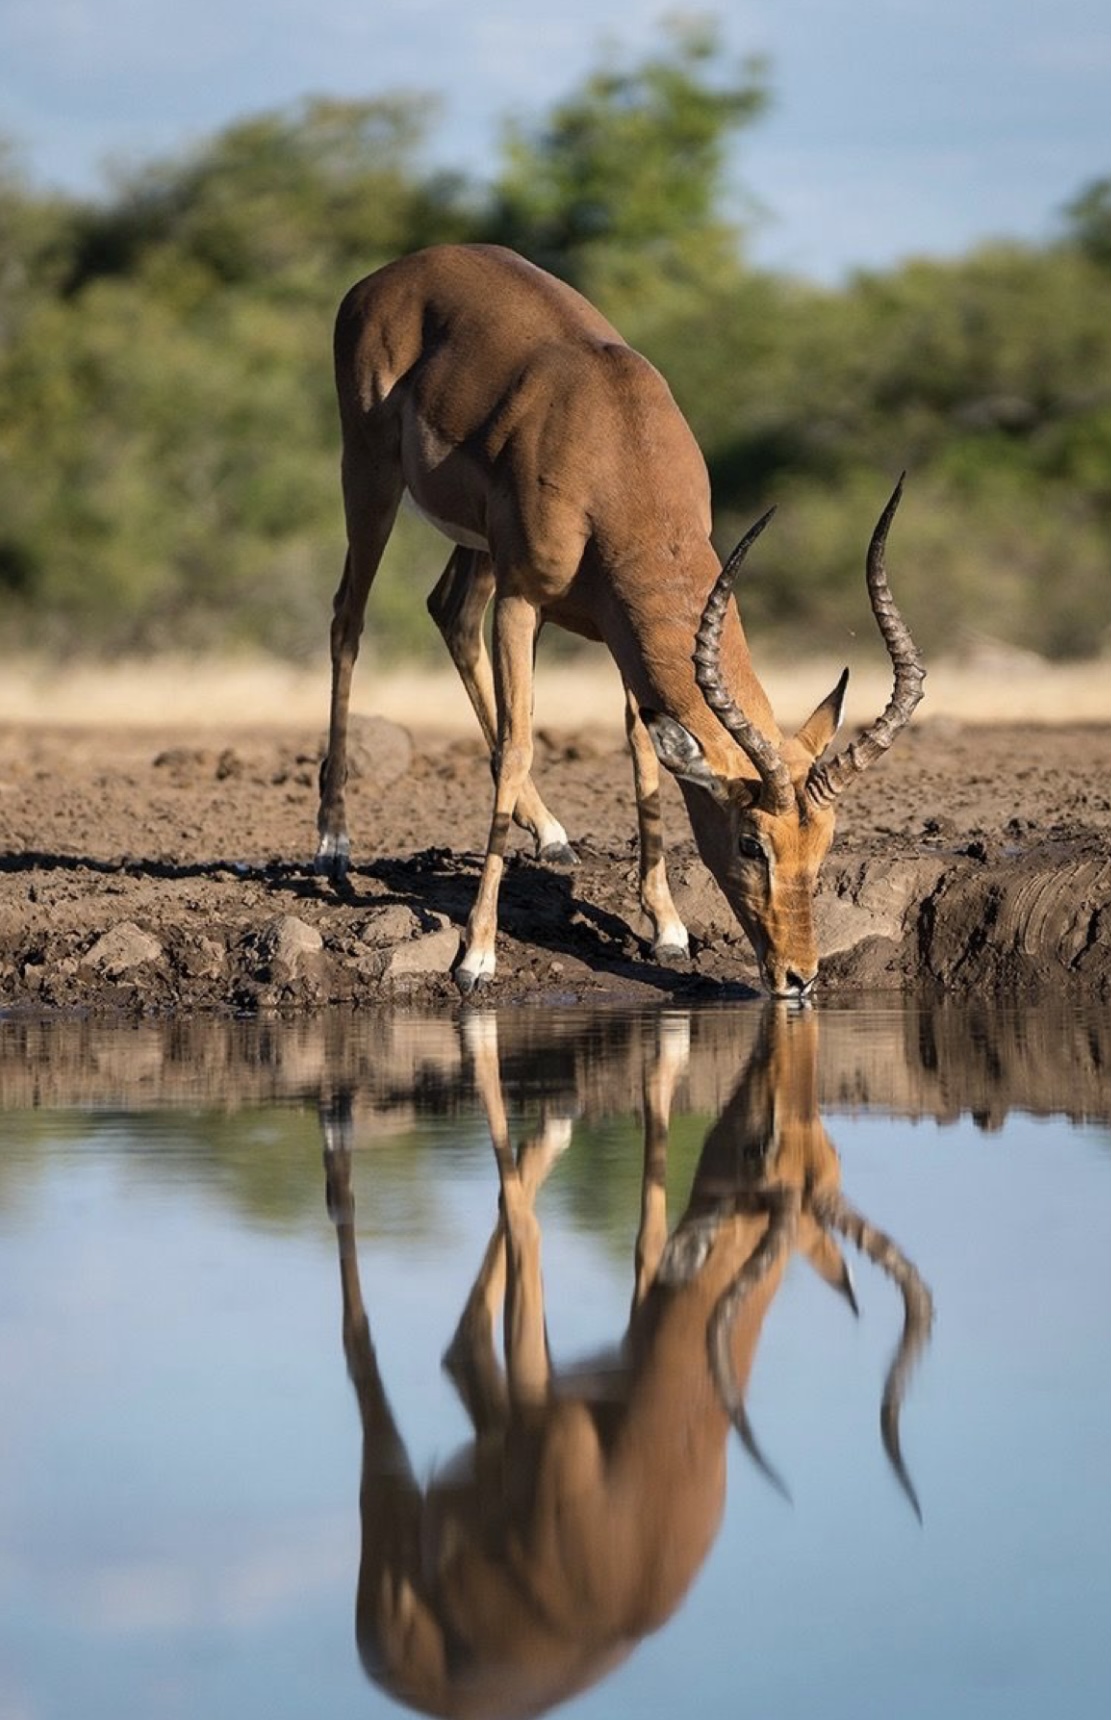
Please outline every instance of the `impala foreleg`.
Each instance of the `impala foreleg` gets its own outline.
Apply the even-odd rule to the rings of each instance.
[[[690,1018],[687,1012],[668,1013],[659,1019],[657,1044],[654,1056],[645,1060],[642,1083],[644,1131],[640,1218],[635,1247],[635,1273],[632,1314],[641,1307],[657,1277],[668,1239],[666,1188],[667,1160],[671,1110],[677,1085],[688,1070],[690,1055]]]
[[[640,903],[653,928],[653,954],[660,962],[685,959],[689,953],[689,937],[671,896],[664,855],[660,803],[658,758],[632,692],[626,688],[626,735],[632,759],[639,834],[639,885]]]
[[[506,1378],[498,1363],[495,1346],[496,1321],[506,1302],[507,1254],[506,1220],[504,1202],[454,1334],[443,1358],[443,1365],[461,1397],[476,1433],[485,1434],[504,1425],[510,1401]],[[571,1143],[571,1119],[556,1116],[544,1118],[539,1132],[522,1143],[517,1155],[516,1178],[530,1206],[561,1152]],[[541,1321],[539,1342],[518,1343],[518,1353],[542,1357],[542,1375],[547,1375],[547,1345]],[[517,1284],[522,1281],[522,1251],[518,1242]],[[522,1299],[534,1310],[539,1304],[535,1294]],[[521,1319],[518,1311],[515,1329],[520,1337]],[[503,1161],[499,1148],[499,1168]]]
[[[498,716],[498,743],[495,755],[495,787],[494,808],[478,893],[466,927],[464,954],[455,971],[456,983],[465,994],[494,977],[498,900],[504,865],[504,856],[511,818],[532,763],[532,713],[533,653],[538,617],[529,599],[514,595],[496,599],[494,621],[495,687]]]
[[[446,644],[474,710],[491,756],[497,744],[494,681],[483,635],[483,619],[494,589],[494,575],[492,559],[481,551],[457,547],[428,601],[428,609]],[[565,866],[577,863],[564,829],[548,810],[529,775],[525,781],[513,814],[515,821],[532,835],[536,857],[548,864]]]
[[[641,1193],[641,1210],[634,1252],[634,1286],[632,1309],[634,1313],[643,1303],[656,1277],[667,1238],[666,1171],[671,1106],[675,1083],[673,1051],[674,1037],[666,1033],[666,1017],[660,1043],[660,1055],[645,1062],[642,1086],[643,1122],[643,1159]],[[686,1037],[689,1046],[689,1028]]]
[[[570,1139],[570,1122],[564,1118],[546,1119],[539,1133],[523,1143],[516,1158],[512,1150],[500,1073],[496,1016],[485,1012],[469,1019],[464,1030],[478,1094],[485,1112],[498,1171],[500,1194],[499,1218],[444,1363],[468,1406],[477,1432],[503,1419],[508,1405],[544,1401],[550,1373],[540,1270],[540,1234],[534,1211],[535,1196]],[[504,1301],[507,1382],[498,1371],[494,1355],[493,1331],[498,1305]]]
[[[476,1433],[482,1434],[505,1424],[508,1407],[506,1383],[495,1351],[495,1324],[505,1296],[506,1263],[504,1210],[500,1210],[479,1270],[442,1363],[462,1399]],[[510,1152],[509,1130],[500,1076],[496,1017],[492,1011],[476,1011],[463,1018],[462,1033],[476,1088],[484,1110],[497,1161]]]

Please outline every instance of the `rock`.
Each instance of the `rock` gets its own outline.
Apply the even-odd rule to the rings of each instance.
[[[879,990],[900,988],[904,982],[903,959],[903,945],[897,940],[881,936],[866,936],[861,940],[856,940],[823,958],[821,982],[825,990]]]
[[[739,925],[719,886],[701,865],[696,862],[673,867],[672,892],[677,911],[693,937],[707,942],[722,938],[731,939],[741,935]]]
[[[216,780],[221,781],[232,779],[239,779],[243,777],[246,769],[244,761],[240,755],[234,748],[229,747],[222,750],[216,763],[215,774]]]
[[[184,746],[177,746],[160,751],[152,761],[153,768],[166,770],[176,776],[186,776],[194,779],[211,764],[210,754],[204,748]]]
[[[442,914],[416,911],[401,903],[389,903],[373,911],[362,927],[359,951],[355,965],[358,972],[371,979],[449,972],[459,949],[459,930]]]
[[[323,951],[323,940],[317,928],[293,916],[286,915],[272,922],[263,930],[259,942],[260,953],[276,979],[289,980],[316,964]]]
[[[177,954],[177,965],[182,974],[192,979],[217,978],[224,972],[226,967],[226,953],[222,945],[209,938],[203,937],[184,940]]]
[[[945,869],[945,862],[937,856],[902,860],[870,859],[855,865],[828,865],[814,903],[819,946],[825,958],[876,939],[899,943],[915,920],[922,901],[932,892]]]
[[[384,786],[402,776],[410,769],[413,753],[413,744],[408,731],[387,719],[374,715],[350,717],[348,733],[348,773],[351,780],[367,781]],[[326,747],[326,737],[321,746],[322,757]]]
[[[146,963],[159,962],[163,956],[163,946],[153,935],[144,931],[132,921],[122,921],[104,933],[85,954],[84,962],[112,980],[127,972]]]
[[[396,944],[411,939],[420,928],[420,921],[416,913],[403,903],[393,902],[376,909],[368,918],[361,931],[361,942],[374,947]]]
[[[385,975],[390,978],[406,975],[445,973],[449,971],[459,951],[460,937],[456,927],[449,925],[443,928],[400,944],[393,951],[386,962]]]

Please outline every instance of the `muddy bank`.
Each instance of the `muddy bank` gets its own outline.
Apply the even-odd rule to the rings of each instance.
[[[180,731],[5,726],[0,731],[0,1009],[245,1014],[343,1003],[365,1008],[396,1000],[449,1007],[457,998],[449,972],[475,888],[489,813],[489,769],[479,744],[365,719],[359,726],[349,798],[355,866],[343,891],[311,875],[318,731],[236,728],[225,744]],[[966,728],[947,720],[921,722],[846,798],[818,900],[826,999],[870,989],[1026,996],[1060,989],[1093,998],[1111,993],[1111,730],[1099,726]],[[693,936],[690,962],[666,969],[650,962],[636,903],[635,821],[627,756],[612,732],[543,730],[536,766],[546,798],[574,836],[581,864],[571,873],[548,872],[517,846],[506,873],[494,1003],[606,1000],[701,1002],[755,994],[756,972],[747,945],[694,854],[679,796],[668,783],[665,806],[674,894]]]

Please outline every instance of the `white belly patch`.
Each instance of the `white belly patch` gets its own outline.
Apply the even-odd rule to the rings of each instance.
[[[415,513],[451,541],[464,547],[482,551],[488,551],[488,542],[477,534],[440,519],[417,503],[410,491],[406,489],[403,496],[404,503]]]

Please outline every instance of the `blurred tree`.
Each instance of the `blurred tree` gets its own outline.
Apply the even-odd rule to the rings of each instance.
[[[434,104],[427,96],[397,95],[359,102],[311,99],[291,109],[261,114],[228,127],[182,162],[152,164],[122,181],[111,204],[85,211],[77,225],[69,290],[77,293],[94,278],[154,270],[163,292],[173,291],[165,264],[202,270],[214,287],[244,286],[285,295],[323,287],[334,294],[354,271],[361,273],[396,254],[436,239],[464,236],[469,220],[464,182],[454,175],[421,173],[419,155]]]
[[[288,654],[316,649],[343,554],[329,352],[333,308],[350,280],[403,249],[464,234],[463,181],[439,173],[421,177],[417,160],[427,104],[415,96],[358,103],[316,101],[235,124],[179,163],[157,163],[120,182],[115,199],[94,207],[67,205],[48,213],[0,180],[0,237],[17,225],[24,241],[6,254],[24,259],[20,280],[36,258],[35,292],[23,292],[18,332],[14,327],[15,288],[0,278],[0,310],[17,335],[0,348],[0,381],[6,402],[0,437],[0,620],[58,650],[70,639],[109,648],[202,647],[248,640]]]
[[[359,102],[315,101],[237,122],[182,158],[133,170],[95,207],[31,191],[11,150],[0,149],[0,638],[56,651],[256,643],[289,655],[321,651],[343,549],[330,343],[333,309],[347,285],[393,255],[441,239],[508,241],[586,290],[665,374],[709,459],[723,549],[770,499],[784,504],[746,588],[746,616],[793,650],[830,646],[867,620],[861,599],[862,550],[889,483],[904,465],[912,476],[896,533],[900,591],[929,649],[951,648],[971,628],[1054,654],[1089,654],[1107,643],[1111,501],[1111,320],[1106,316],[1110,180],[1093,180],[1069,206],[1066,239],[1043,247],[993,245],[951,262],[917,260],[831,290],[754,271],[743,264],[744,210],[726,175],[727,146],[767,105],[764,70],[754,61],[728,72],[715,27],[691,21],[670,25],[659,51],[629,66],[613,52],[533,131],[508,128],[502,170],[487,192],[422,165],[429,100],[400,94]],[[422,601],[447,551],[427,527],[403,519],[391,542],[371,608],[369,638],[384,652],[438,649]]]
[[[764,280],[764,307],[750,282],[732,315],[711,319],[699,362],[677,366],[685,389],[700,362],[707,391],[694,413],[710,463],[724,548],[769,498],[784,503],[745,598],[749,621],[812,648],[848,635],[861,620],[860,577],[864,544],[886,481],[908,466],[912,479],[898,525],[900,588],[924,644],[934,651],[959,649],[963,637],[984,632],[1051,655],[1090,655],[1108,643],[1111,518],[1111,332],[1104,279],[1086,255],[1073,247],[994,245],[952,262],[913,261],[885,274],[861,274],[838,292]],[[713,409],[715,373],[732,379],[729,410]]]
[[[19,337],[28,313],[46,297],[56,296],[67,268],[72,222],[72,207],[63,197],[36,195],[22,171],[14,144],[0,135],[0,355],[9,350]]]
[[[753,122],[768,104],[764,63],[752,58],[731,74],[721,76],[721,33],[713,21],[687,17],[665,23],[664,50],[630,67],[611,51],[579,90],[557,105],[546,125],[533,132],[511,122],[504,133],[505,167],[495,183],[483,235],[517,249],[594,297],[632,339],[629,317],[645,289],[657,314],[673,289],[697,292],[723,269],[736,278],[740,227],[727,219],[726,156],[733,131]]]
[[[1111,268],[1111,175],[1092,180],[1065,208],[1069,238],[1092,262],[1105,269]]]

